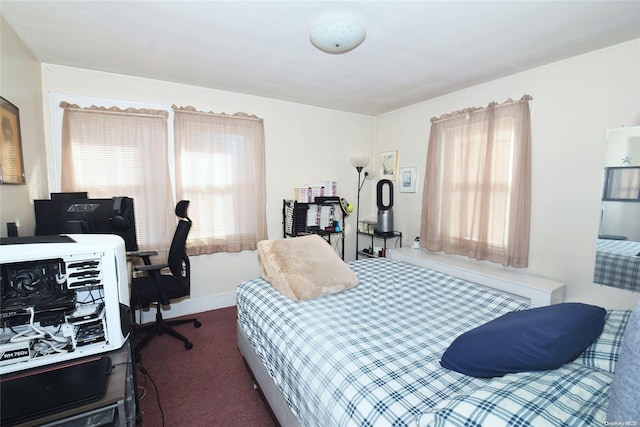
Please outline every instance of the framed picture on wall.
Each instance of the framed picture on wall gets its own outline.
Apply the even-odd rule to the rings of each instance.
[[[25,184],[24,166],[23,162],[21,140],[19,116],[19,111],[17,107],[5,99],[0,96],[0,124],[1,128],[0,137],[0,184]]]
[[[399,173],[400,188],[399,192],[412,193],[416,193],[417,167],[408,167],[406,168],[400,168]]]
[[[398,150],[394,151],[381,152],[381,178],[383,179],[396,180],[398,175]]]

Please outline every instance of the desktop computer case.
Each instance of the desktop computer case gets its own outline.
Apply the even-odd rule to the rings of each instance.
[[[0,265],[2,269],[0,317],[2,330],[0,337],[0,375],[107,352],[122,348],[128,338],[130,325],[128,272],[124,241],[117,235],[99,235],[79,234],[46,239],[40,244],[38,237],[19,244],[0,245]]]

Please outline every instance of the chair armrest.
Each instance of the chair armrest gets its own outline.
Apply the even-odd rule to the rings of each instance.
[[[126,255],[129,256],[143,257],[148,256],[153,256],[158,255],[158,252],[156,251],[134,251],[130,252],[127,252]]]
[[[127,252],[127,256],[133,257],[137,257],[142,258],[145,265],[151,265],[150,257],[158,255],[158,251],[137,251],[135,252]]]
[[[167,264],[152,264],[154,265],[149,265],[135,266],[134,269],[136,271],[142,272],[157,271],[161,270],[165,268],[168,268],[170,266]]]

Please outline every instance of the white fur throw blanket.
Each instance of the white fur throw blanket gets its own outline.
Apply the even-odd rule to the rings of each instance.
[[[307,300],[321,295],[338,292],[355,287],[358,283],[358,278],[343,260],[339,258],[333,248],[320,236],[313,234],[306,236],[274,240],[266,240],[258,242],[258,249],[260,261],[261,275],[264,279],[270,282],[273,287],[284,295],[295,300]]]

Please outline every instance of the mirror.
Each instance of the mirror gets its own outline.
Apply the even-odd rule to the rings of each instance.
[[[601,194],[601,214],[594,277],[594,282],[601,284],[634,291],[640,291],[640,202],[640,175],[640,126],[613,128],[607,131],[607,147],[603,172],[603,186]]]

